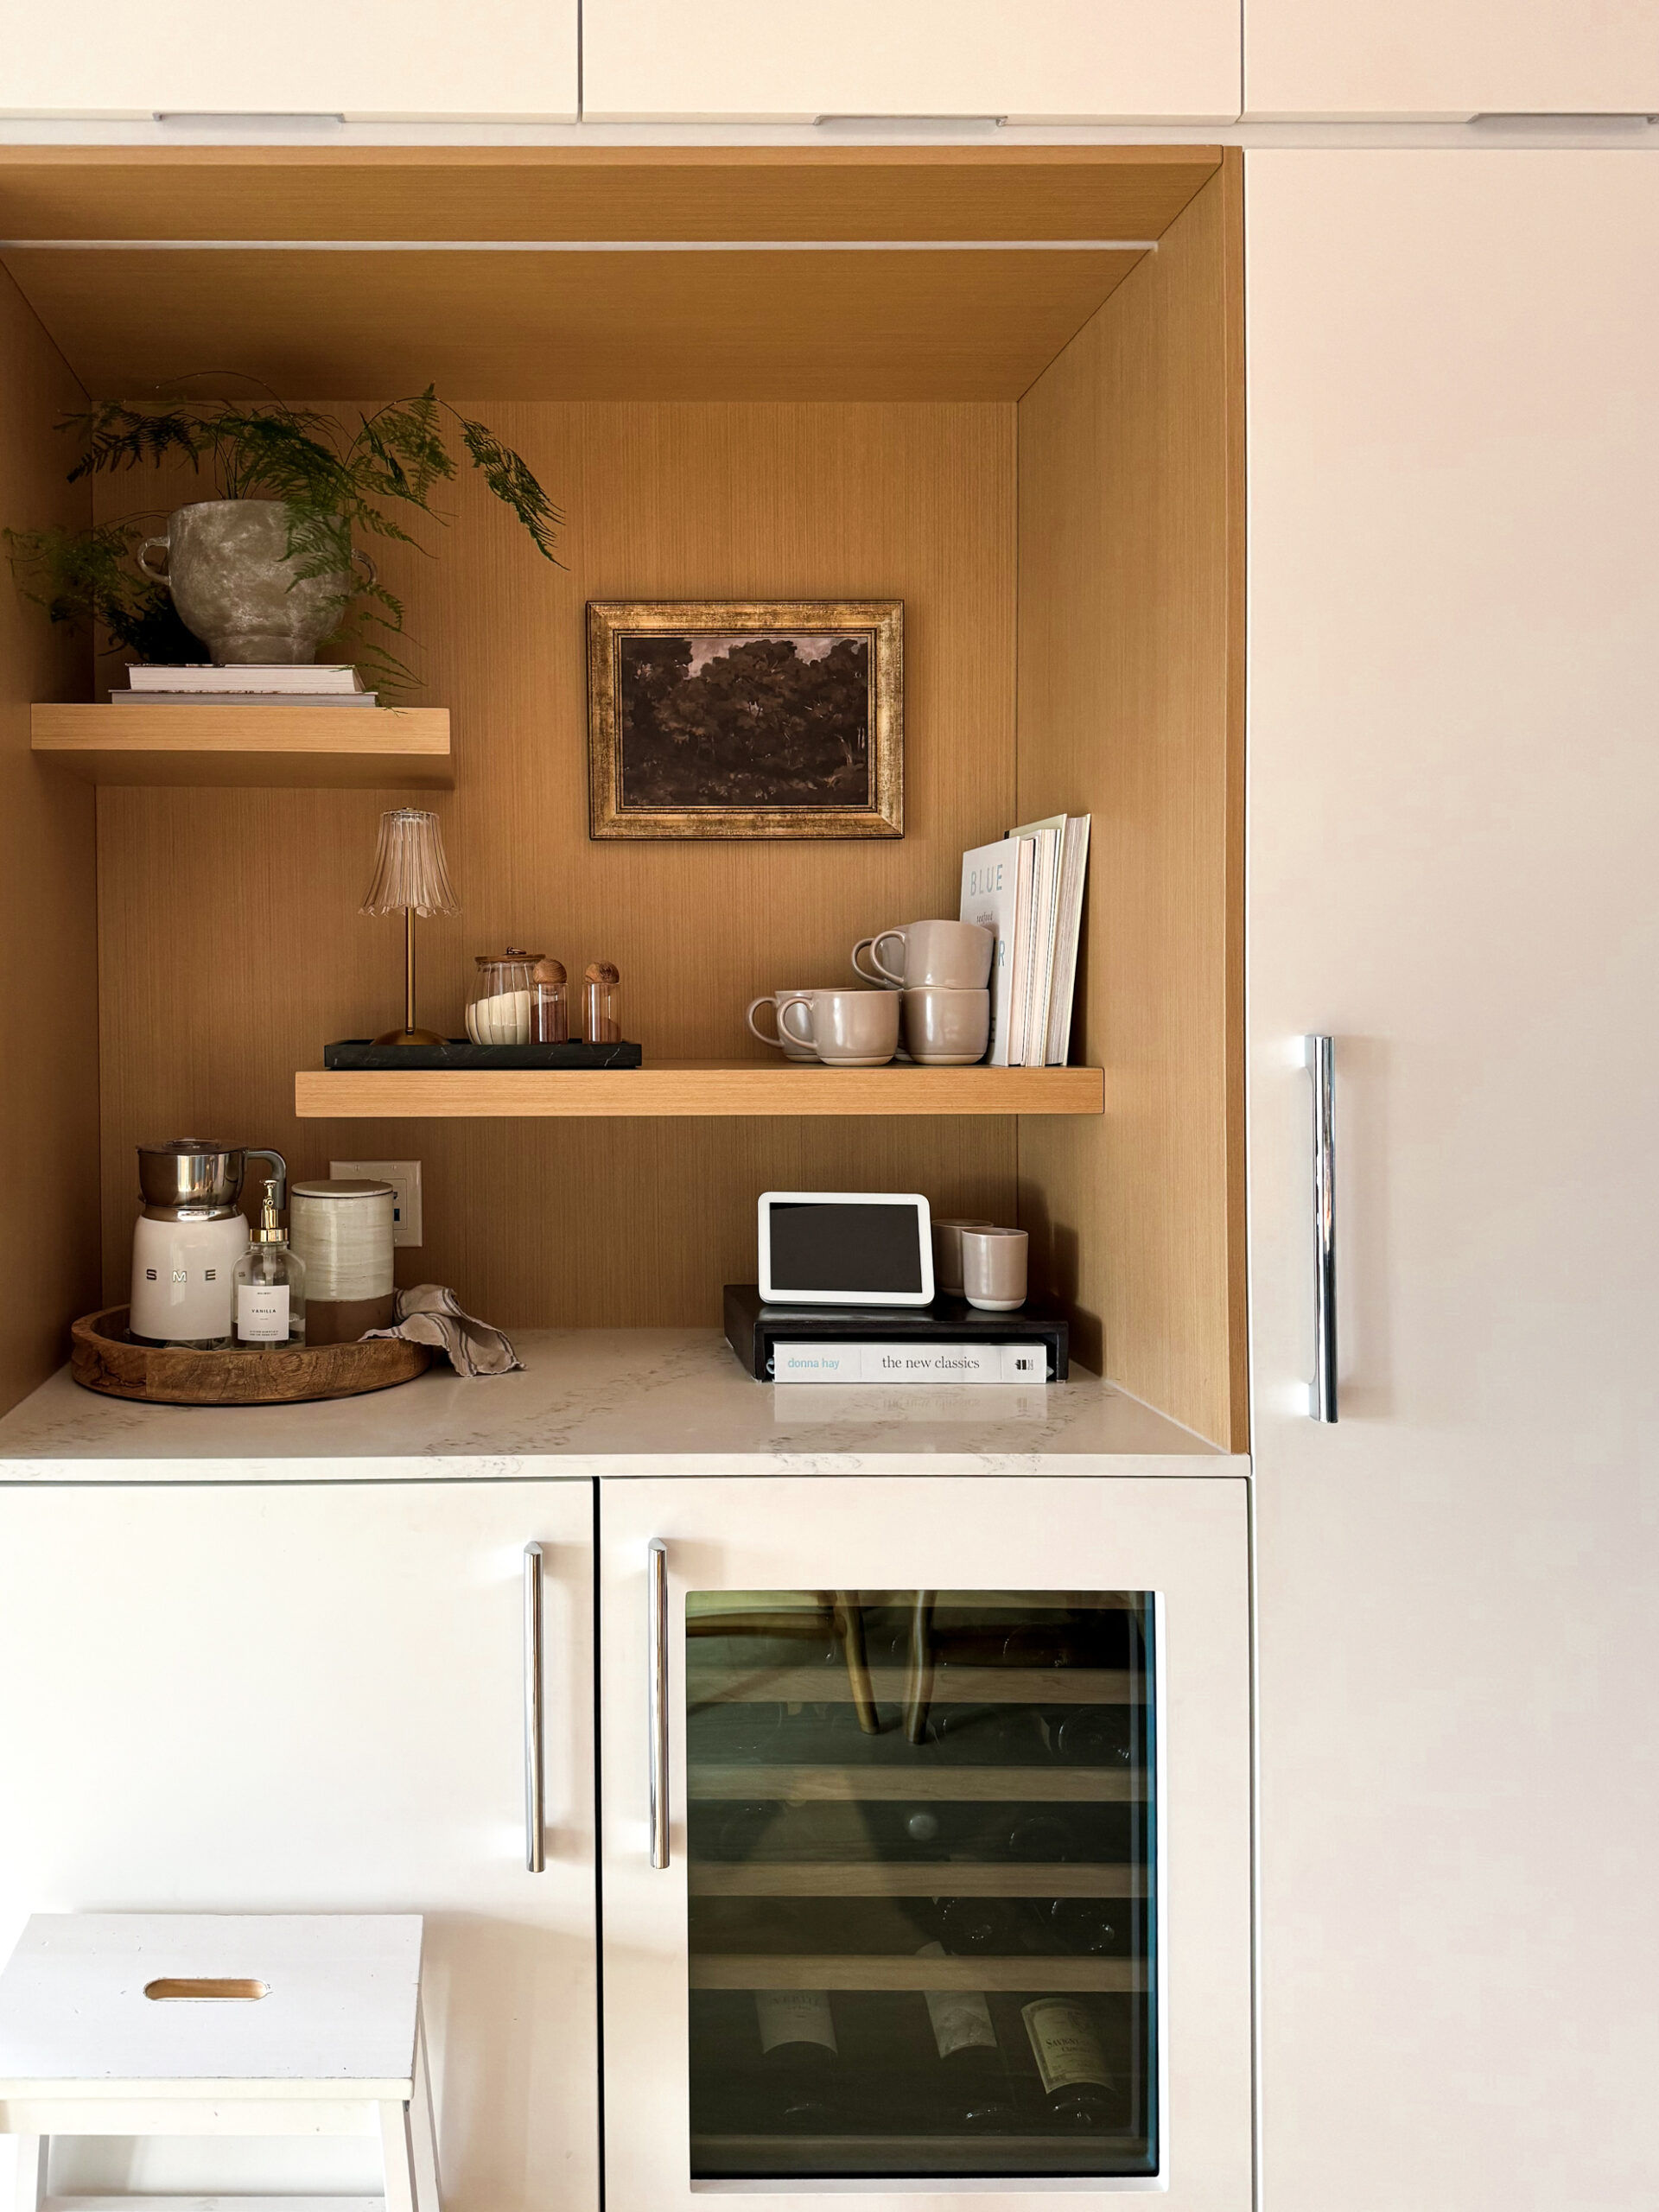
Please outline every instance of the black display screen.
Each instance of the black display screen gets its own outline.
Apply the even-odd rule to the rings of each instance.
[[[924,1287],[921,1268],[919,1210],[913,1205],[795,1203],[770,1205],[771,1285],[774,1297],[791,1292],[920,1293]]]

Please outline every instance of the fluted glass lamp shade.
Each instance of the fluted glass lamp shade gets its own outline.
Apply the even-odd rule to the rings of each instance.
[[[439,1033],[418,1027],[415,1017],[414,917],[457,913],[461,909],[448,875],[437,815],[428,810],[402,809],[385,811],[381,817],[373,880],[359,911],[374,915],[402,911],[405,918],[405,1016],[403,1027],[382,1033],[373,1040],[379,1046],[438,1045],[446,1041]]]
[[[382,813],[373,879],[360,911],[372,915],[410,908],[423,918],[461,911],[448,876],[438,817],[432,810],[400,809]]]

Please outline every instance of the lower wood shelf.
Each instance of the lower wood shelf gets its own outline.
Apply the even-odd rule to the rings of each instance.
[[[454,782],[448,709],[191,703],[184,705],[37,704],[31,709],[31,747],[35,755],[93,782],[114,785],[236,786],[249,788],[452,788]]]
[[[300,1118],[655,1117],[658,1116],[1099,1115],[1104,1111],[1104,1076],[1100,1068],[924,1068],[898,1065],[872,1069],[717,1062],[658,1063],[636,1070],[301,1071],[296,1076],[296,1112]]]

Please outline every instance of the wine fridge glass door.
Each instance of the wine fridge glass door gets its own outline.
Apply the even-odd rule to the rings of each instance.
[[[1152,2176],[1158,2172],[1158,1601],[1145,1590],[860,1589],[687,1592],[683,1652],[691,2177],[696,2181]]]
[[[755,1477],[604,1479],[599,1489],[606,2196],[610,2212],[683,2212],[707,2193],[743,2194],[753,2212],[782,2212],[813,2195],[855,2195],[868,2212],[957,2212],[976,2193],[1007,2212],[1036,2212],[1056,2194],[1166,2190],[1171,2212],[1248,2212],[1251,2184],[1248,1568],[1245,1484],[1223,1459],[1202,1477]]]

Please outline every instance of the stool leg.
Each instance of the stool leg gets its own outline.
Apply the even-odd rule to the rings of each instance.
[[[38,2212],[47,2193],[47,2169],[50,2139],[45,2136],[19,2136],[15,2138],[16,2163],[14,2191],[14,2212]]]
[[[435,2126],[423,2025],[417,2023],[414,2094],[409,2114],[411,2145],[413,2152],[416,2212],[441,2212],[441,2196],[435,2140]]]
[[[402,2101],[381,2103],[378,2107],[383,2158],[385,2212],[416,2212],[413,2164],[408,2108]]]

